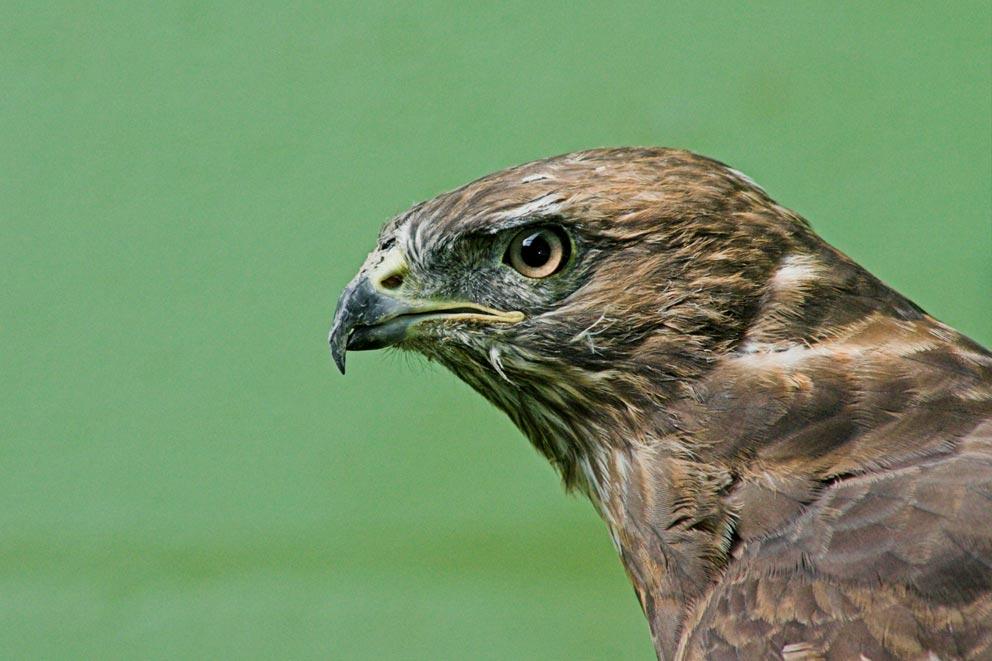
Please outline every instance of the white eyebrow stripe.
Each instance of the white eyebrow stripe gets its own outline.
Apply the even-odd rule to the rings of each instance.
[[[419,226],[411,235],[411,227],[412,221],[408,218],[400,225],[396,229],[394,233],[395,242],[406,255],[408,260],[416,261],[422,252],[422,238]]]
[[[408,243],[410,238],[409,234],[410,226],[410,221],[408,218],[394,230],[394,238],[396,242],[402,246],[406,246]]]
[[[501,212],[496,217],[502,219],[522,217],[538,214],[547,215],[557,213],[562,208],[562,199],[556,192],[549,192],[531,201]]]

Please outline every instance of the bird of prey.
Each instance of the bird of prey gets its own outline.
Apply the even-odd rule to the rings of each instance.
[[[656,147],[582,151],[505,169],[413,207],[385,224],[373,252],[340,297],[329,340],[333,357],[343,373],[346,351],[394,346],[422,354],[448,368],[505,413],[559,472],[566,486],[587,495],[605,522],[645,614],[660,659],[992,659],[992,353],[932,317],[817,236],[803,218],[779,204],[751,179],[719,162],[684,151]]]

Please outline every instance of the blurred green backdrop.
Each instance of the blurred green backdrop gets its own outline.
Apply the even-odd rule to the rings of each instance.
[[[331,3],[160,2],[5,3],[0,14],[0,303],[0,423],[0,658],[142,657],[653,659],[646,626],[602,525],[586,502],[563,496],[554,474],[504,418],[447,373],[395,355],[353,354],[347,379],[335,373],[324,341],[335,298],[372,246],[380,223],[409,204],[500,167],[581,147],[633,144],[681,145],[727,161],[759,180],[780,201],[806,215],[824,236],[934,314],[984,343],[992,343],[992,4],[979,3],[633,3],[625,5],[513,2],[474,8],[463,2]]]

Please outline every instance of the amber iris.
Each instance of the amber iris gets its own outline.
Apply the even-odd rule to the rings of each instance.
[[[559,227],[542,227],[540,228],[530,228],[520,231],[510,243],[504,261],[524,276],[531,278],[543,278],[557,273],[567,261],[569,244],[567,237]]]

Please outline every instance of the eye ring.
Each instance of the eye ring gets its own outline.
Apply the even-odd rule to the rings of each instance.
[[[568,237],[562,228],[555,226],[526,227],[515,235],[508,246],[503,261],[526,277],[534,279],[546,278],[560,271],[568,261],[571,247]]]

